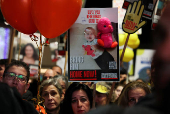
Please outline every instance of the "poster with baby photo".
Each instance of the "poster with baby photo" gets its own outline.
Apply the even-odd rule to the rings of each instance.
[[[119,81],[119,56],[118,35],[118,9],[116,8],[82,8],[82,9],[78,18],[74,24],[73,24],[68,33],[68,56],[69,54],[68,61],[69,81]]]
[[[148,19],[152,19],[152,15],[154,14],[154,10],[157,2],[159,0],[142,0],[142,4],[144,5],[143,17],[147,18]],[[122,8],[127,9],[129,5],[129,4],[133,4],[133,2],[138,1],[140,0],[124,0],[124,2]]]
[[[38,77],[38,73],[39,57],[39,50],[38,48],[39,44],[39,40],[40,34],[38,33],[34,33],[35,36],[37,36],[37,43],[34,41],[32,41],[29,35],[21,33],[22,32],[18,32],[17,42],[15,54],[15,59],[18,60],[22,61],[29,65],[30,69],[30,76],[33,77]],[[42,35],[42,41],[46,40],[45,39],[44,35],[43,37]],[[44,47],[43,49],[42,47],[42,53],[43,51]]]

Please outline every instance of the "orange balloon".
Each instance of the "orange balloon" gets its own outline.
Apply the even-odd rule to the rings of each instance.
[[[81,10],[82,2],[82,0],[32,0],[32,13],[33,19],[40,33],[47,38],[54,38],[60,35],[66,31],[72,26],[78,17]]]
[[[32,18],[31,11],[31,0],[1,0],[1,7],[2,13],[7,22],[14,28],[19,31],[26,34],[31,34],[37,31],[37,28],[34,23]]]

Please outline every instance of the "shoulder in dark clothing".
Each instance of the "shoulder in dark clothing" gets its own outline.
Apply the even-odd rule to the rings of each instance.
[[[96,108],[97,109],[91,109],[93,110],[89,111],[90,112],[86,114],[123,114],[124,110],[124,109],[114,104],[110,105],[108,105]]]
[[[10,88],[7,84],[3,83],[0,83],[0,108],[1,106],[0,114],[38,114],[37,110],[35,109],[33,105],[26,101],[22,100],[22,98],[20,94],[19,93],[16,88]]]

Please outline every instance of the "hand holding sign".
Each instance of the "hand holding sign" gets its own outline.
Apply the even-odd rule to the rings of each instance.
[[[143,14],[144,6],[143,4],[141,7],[141,1],[138,1],[138,5],[137,2],[134,2],[132,7],[131,3],[130,5],[129,5],[125,16],[123,22],[122,27],[123,25],[122,29],[123,27],[124,32],[131,34],[134,33],[142,27],[146,22],[144,21],[140,22],[142,14]],[[137,9],[136,7],[137,4]]]

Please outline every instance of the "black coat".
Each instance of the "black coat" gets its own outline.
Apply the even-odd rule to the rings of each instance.
[[[19,93],[16,88],[10,88],[7,84],[3,83],[0,83],[0,114],[38,114],[38,111],[34,108],[33,104],[30,103],[24,100],[22,100],[22,98],[20,94]]]

